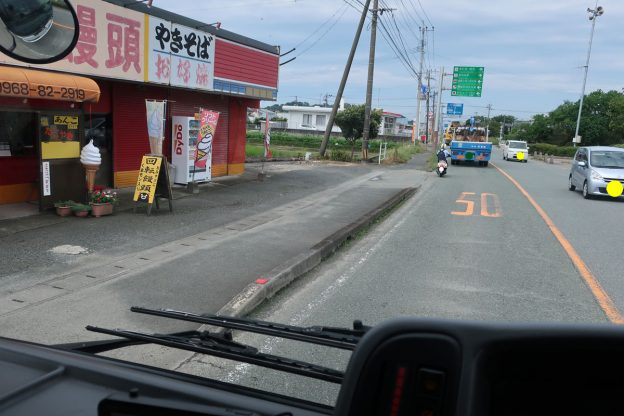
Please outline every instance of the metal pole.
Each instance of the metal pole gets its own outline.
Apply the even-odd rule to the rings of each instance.
[[[593,39],[594,30],[597,17],[597,12],[598,8],[596,6],[594,10],[588,9],[592,14],[591,21],[592,19],[592,25],[590,35],[588,50],[587,54],[586,63],[584,67],[584,76],[582,85],[582,89],[580,98],[579,109],[577,119],[574,140],[578,137],[579,132],[582,109],[584,99],[586,83],[587,76]],[[573,146],[576,147],[576,142],[577,141],[573,140]]]
[[[421,36],[420,59],[420,66],[418,76],[417,98],[416,123],[416,133],[417,131],[416,140],[420,141],[421,132],[420,129],[420,123],[421,103],[422,77],[424,57],[425,37],[425,27],[421,27]]]
[[[435,119],[435,127],[434,127],[436,134],[437,141],[436,146],[440,144],[440,130],[442,111],[441,113],[442,95],[443,86],[444,72],[444,67],[441,67],[439,88],[438,91],[438,96],[437,111]]]
[[[426,101],[425,128],[426,142],[428,146],[429,144],[429,109],[430,87],[430,72],[428,69],[427,76],[427,90]]]
[[[489,142],[489,129],[490,113],[492,106],[491,104],[488,104],[487,108],[488,108],[487,120],[486,127],[486,142]]]
[[[365,110],[362,143],[362,162],[368,159],[368,142],[370,134],[370,127],[371,107],[374,71],[374,70],[376,35],[378,8],[378,0],[374,0],[372,14],[371,33],[369,57],[368,72],[367,86]]]
[[[324,156],[333,125],[349,74],[353,59],[366,17],[370,3],[370,0],[366,0],[358,26],[353,41],[349,56],[346,63],[341,81],[332,109],[321,145],[319,152],[321,156]]]

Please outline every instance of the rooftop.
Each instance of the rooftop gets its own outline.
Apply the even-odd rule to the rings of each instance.
[[[241,44],[271,53],[276,54],[280,54],[280,47],[276,45],[272,45],[241,35],[222,29],[218,29],[208,23],[189,18],[154,6],[148,7],[145,3],[137,1],[135,2],[130,2],[127,0],[103,0],[109,3],[137,11],[175,23],[207,32],[219,37],[220,38]]]

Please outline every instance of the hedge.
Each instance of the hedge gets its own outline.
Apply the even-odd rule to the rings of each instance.
[[[537,152],[554,156],[573,157],[577,149],[572,146],[560,146],[544,143],[530,143],[529,146],[529,150],[531,154],[535,154]]]

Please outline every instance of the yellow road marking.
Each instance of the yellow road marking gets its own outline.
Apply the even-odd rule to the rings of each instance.
[[[492,193],[481,193],[481,208],[480,215],[486,217],[492,217],[497,218],[502,216],[502,212],[499,199],[497,195]],[[488,195],[494,202],[494,209],[495,207],[494,213],[489,213],[488,208],[487,201]]]
[[[456,200],[456,203],[461,203],[466,204],[466,210],[464,211],[452,211],[451,213],[452,215],[465,216],[470,216],[473,214],[474,210],[474,201],[468,200],[464,200],[465,197],[469,195],[475,195],[475,193],[473,192],[462,192],[459,199]]]
[[[68,26],[60,24],[56,22],[53,22],[53,26],[54,25],[58,27],[70,30],[74,30],[74,27],[72,26]]]
[[[537,202],[531,196],[515,179],[502,169],[492,163],[495,168],[516,186],[519,190],[528,200],[542,218],[568,255],[605,314],[612,323],[620,324],[624,324],[624,318],[618,310],[614,303],[585,263],[578,254],[572,245],[567,239]]]

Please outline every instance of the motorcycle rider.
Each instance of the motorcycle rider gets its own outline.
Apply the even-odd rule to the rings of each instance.
[[[438,153],[437,154],[438,162],[444,161],[448,166],[447,157],[451,155],[450,154],[447,149],[446,149],[444,144],[442,144]]]

